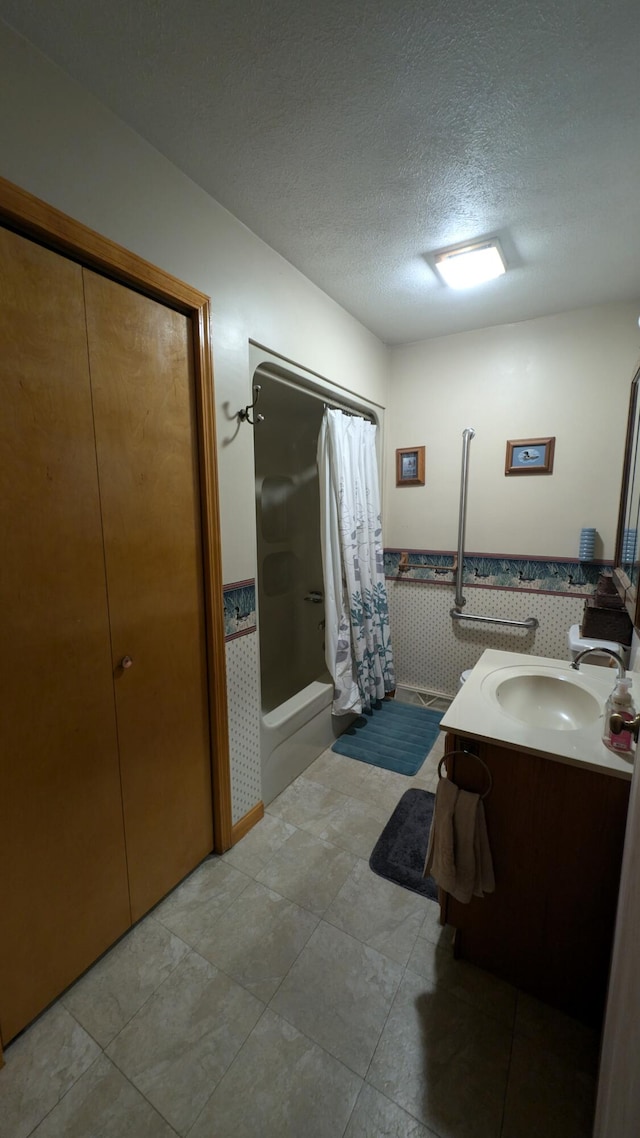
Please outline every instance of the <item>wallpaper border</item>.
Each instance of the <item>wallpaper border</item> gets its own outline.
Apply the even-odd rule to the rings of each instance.
[[[223,596],[225,635],[225,642],[256,632],[256,600],[255,579],[248,579],[243,581],[230,583],[223,586]]]
[[[508,590],[569,597],[593,595],[601,572],[613,566],[611,561],[582,562],[571,558],[528,557],[506,554],[468,553],[464,556],[463,587]],[[385,548],[384,553],[385,577],[390,580],[451,586],[456,579],[453,567],[454,551],[443,551]],[[400,572],[399,565],[403,551],[407,554],[410,569]]]

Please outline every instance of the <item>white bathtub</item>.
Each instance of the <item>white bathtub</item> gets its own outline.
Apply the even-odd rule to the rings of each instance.
[[[333,689],[332,683],[314,681],[281,705],[262,716],[261,724],[262,792],[265,805],[272,801],[281,791],[310,765],[319,754],[333,743],[337,734],[346,727],[347,721],[340,716],[338,733],[334,730],[331,712]]]

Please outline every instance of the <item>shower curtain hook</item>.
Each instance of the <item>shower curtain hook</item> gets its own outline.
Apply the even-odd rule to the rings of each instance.
[[[252,426],[264,421],[264,417],[262,414],[258,414],[251,420],[250,413],[256,406],[260,396],[261,386],[257,384],[253,386],[253,392],[255,396],[253,403],[249,404],[238,412],[237,416],[240,422],[246,421]]]

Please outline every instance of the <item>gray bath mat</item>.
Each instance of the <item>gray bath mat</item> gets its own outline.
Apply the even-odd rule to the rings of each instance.
[[[424,878],[422,874],[434,809],[435,795],[428,791],[415,788],[405,792],[386,825],[370,857],[370,867],[376,874],[433,900],[437,900],[438,888],[432,877]]]

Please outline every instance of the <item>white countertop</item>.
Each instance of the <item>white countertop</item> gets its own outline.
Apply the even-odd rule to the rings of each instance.
[[[601,737],[604,723],[604,705],[614,687],[617,673],[615,669],[581,664],[579,670],[572,669],[569,661],[487,649],[483,654],[441,721],[440,730],[498,744],[503,747],[538,755],[623,779],[630,779],[633,771],[633,758],[611,752],[604,744]],[[567,672],[568,677],[596,697],[600,704],[601,712],[598,719],[586,726],[570,730],[564,730],[528,725],[504,710],[492,695],[496,685],[496,672],[517,667],[546,672],[549,668]],[[633,673],[627,674],[637,685],[630,691],[637,707],[640,703],[640,677]]]

